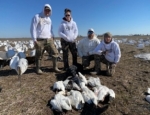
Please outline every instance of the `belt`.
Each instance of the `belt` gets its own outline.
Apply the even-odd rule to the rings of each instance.
[[[42,38],[37,38],[37,41],[41,41],[49,39],[49,38],[44,39]]]

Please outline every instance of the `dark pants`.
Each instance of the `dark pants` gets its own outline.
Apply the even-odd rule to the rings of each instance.
[[[68,58],[69,54],[69,49],[72,55],[73,61],[73,65],[76,65],[77,63],[77,51],[76,44],[74,43],[68,42],[64,40],[61,38],[61,42],[63,54],[63,56],[64,68],[68,68],[69,66]]]
[[[94,56],[96,63],[100,63],[101,62],[107,65],[111,65],[113,63],[111,62],[110,62],[106,59],[104,55],[96,55]]]
[[[99,63],[103,63],[107,65],[106,66],[107,71],[112,68],[112,64],[114,63],[108,61],[105,57],[104,55],[94,55],[95,61],[95,71],[97,71],[101,70],[101,64]]]
[[[82,63],[83,67],[88,67],[90,65],[90,61],[95,60],[94,55],[89,55],[91,56],[83,56],[82,59]]]

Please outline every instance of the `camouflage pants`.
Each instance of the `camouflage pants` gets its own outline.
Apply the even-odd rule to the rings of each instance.
[[[82,59],[82,63],[83,67],[88,67],[90,65],[90,61],[95,60],[94,55],[89,55],[91,56],[83,56]]]
[[[36,51],[36,55],[34,56],[36,56],[36,60],[41,60],[44,52],[46,50],[50,56],[52,53],[52,57],[58,57],[58,51],[55,46],[54,43],[53,39],[37,39],[37,42],[39,43],[35,44]]]
[[[112,62],[110,62],[106,59],[104,55],[94,55],[95,63],[95,68],[96,70],[101,69],[101,65],[100,64],[101,62],[105,64],[107,65],[105,66],[111,66],[112,64]],[[108,69],[108,68],[107,67],[107,69]]]
[[[68,42],[66,41],[61,38],[61,43],[63,54],[63,58],[64,68],[68,68],[69,66],[68,58],[69,54],[69,49],[72,55],[73,61],[73,65],[76,65],[77,63],[77,51],[76,44],[74,43]]]

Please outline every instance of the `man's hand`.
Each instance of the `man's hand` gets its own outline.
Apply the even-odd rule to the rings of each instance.
[[[34,41],[34,44],[37,44],[37,41]]]
[[[103,50],[102,55],[106,55],[108,53],[107,49],[106,51],[104,51]]]
[[[37,45],[38,43],[38,41],[34,41],[34,45]]]
[[[118,64],[114,63],[113,62],[112,67],[116,67],[117,65]]]

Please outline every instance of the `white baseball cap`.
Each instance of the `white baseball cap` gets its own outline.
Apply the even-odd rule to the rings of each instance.
[[[91,31],[94,32],[94,30],[95,29],[91,28],[87,30],[89,31],[87,32]]]

